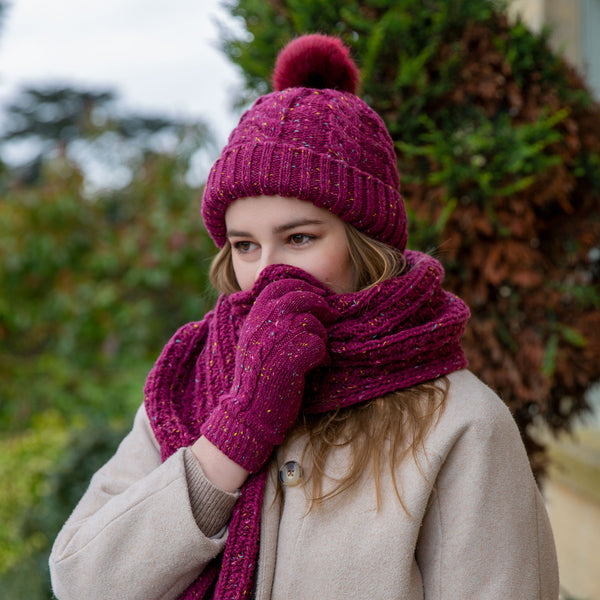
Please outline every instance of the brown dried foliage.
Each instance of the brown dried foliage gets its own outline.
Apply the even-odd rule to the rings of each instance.
[[[505,399],[519,424],[534,470],[539,476],[544,470],[544,452],[531,435],[530,426],[538,414],[542,416],[554,432],[569,428],[574,416],[588,409],[583,395],[589,386],[600,378],[600,309],[597,304],[583,302],[579,294],[586,286],[600,294],[600,204],[597,185],[587,176],[577,177],[573,169],[579,153],[600,153],[600,106],[564,101],[555,84],[534,70],[518,83],[506,58],[493,41],[494,36],[507,36],[508,24],[501,17],[494,32],[485,24],[468,24],[461,38],[462,61],[457,85],[445,101],[456,104],[473,102],[490,116],[507,110],[516,125],[536,121],[545,109],[554,112],[567,107],[569,114],[559,125],[563,138],[549,149],[562,160],[526,189],[511,196],[492,198],[493,216],[475,203],[459,202],[441,237],[440,256],[447,267],[447,286],[468,302],[473,315],[464,341],[472,369]],[[403,190],[418,215],[439,215],[441,189],[411,184]],[[584,85],[574,69],[564,64],[564,76],[571,90],[583,89]],[[439,55],[456,51],[448,46]]]

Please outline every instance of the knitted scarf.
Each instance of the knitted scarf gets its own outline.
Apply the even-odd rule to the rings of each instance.
[[[437,260],[418,252],[406,251],[407,268],[402,275],[360,292],[336,295],[307,273],[293,267],[278,265],[264,269],[252,290],[219,297],[215,307],[202,321],[190,323],[180,328],[165,347],[149,375],[145,389],[146,410],[164,460],[181,447],[191,445],[199,436],[200,426],[232,384],[237,339],[245,318],[260,291],[274,279],[289,277],[301,278],[324,290],[324,296],[339,317],[327,327],[331,366],[313,371],[306,380],[303,408],[305,412],[318,413],[359,403],[436,378],[465,367],[467,363],[461,347],[461,339],[470,312],[462,301],[442,288],[443,268]],[[230,522],[227,542],[222,556],[214,560],[181,596],[180,600],[251,597],[258,555],[261,510],[266,479],[266,467],[260,473],[250,476],[242,488]]]

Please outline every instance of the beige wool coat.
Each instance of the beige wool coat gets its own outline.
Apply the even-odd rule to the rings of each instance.
[[[406,600],[554,600],[558,599],[558,573],[552,533],[541,495],[536,487],[516,425],[503,402],[467,369],[452,374],[444,413],[426,439],[418,464],[412,459],[404,460],[395,475],[406,511],[397,499],[389,472],[382,472],[382,504],[377,508],[373,479],[369,474],[355,487],[309,512],[304,486],[285,486],[279,497],[272,477],[268,482],[263,503],[259,563],[254,597],[261,600],[367,599]],[[95,474],[87,491],[55,541],[50,560],[53,587],[58,600],[166,600],[176,598],[223,548],[227,537],[227,524],[237,497],[211,486],[188,449],[181,449],[163,463],[143,406],[138,412],[131,432],[123,441],[114,457]],[[277,465],[302,461],[303,438],[277,448]],[[328,473],[333,478],[347,467],[347,450],[339,449],[328,463]]]

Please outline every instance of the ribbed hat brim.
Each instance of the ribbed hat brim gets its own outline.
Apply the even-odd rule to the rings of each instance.
[[[205,187],[202,206],[202,214],[207,230],[218,247],[222,247],[226,242],[225,215],[228,206],[237,199],[262,195],[290,197],[308,201],[319,207],[326,209],[371,237],[404,251],[407,239],[407,219],[402,197],[396,189],[378,179],[344,162],[306,148],[299,148],[274,142],[262,142],[256,144],[240,146],[228,146],[212,168]]]

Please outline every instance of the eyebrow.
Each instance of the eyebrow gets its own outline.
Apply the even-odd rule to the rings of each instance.
[[[299,219],[283,224],[273,228],[272,233],[277,234],[303,226],[318,225],[322,225],[324,221],[317,219]],[[226,230],[226,237],[251,237],[251,233],[243,230]]]

